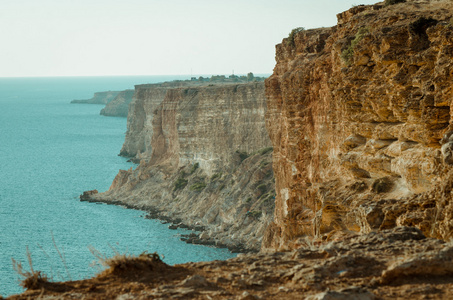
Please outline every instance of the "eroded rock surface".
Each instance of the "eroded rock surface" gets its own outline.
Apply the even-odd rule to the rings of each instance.
[[[398,225],[416,226],[429,236],[446,239],[451,238],[453,226],[452,219],[453,211],[451,198],[452,176],[451,169],[453,145],[448,134],[442,139],[443,135],[452,130],[451,104],[453,93],[452,78],[453,33],[451,20],[453,12],[452,1],[408,1],[386,7],[382,3],[366,6],[360,5],[338,15],[338,23],[336,27],[307,30],[297,33],[293,43],[285,39],[276,48],[276,64],[273,75],[266,81],[266,93],[268,98],[267,125],[274,148],[274,168],[277,192],[274,224],[268,229],[264,249],[295,248],[300,244],[298,240],[305,236],[327,236],[338,231],[353,231],[365,233],[375,230],[391,228]]]
[[[62,283],[46,283],[19,296],[14,296],[10,299],[27,299],[37,297],[41,299],[165,299],[173,298],[182,299],[346,299],[451,299],[453,295],[453,244],[424,236],[419,229],[404,227],[398,227],[393,229],[361,235],[351,233],[338,236],[339,241],[324,242],[308,240],[296,251],[240,255],[236,258],[225,261],[190,263],[172,266],[168,266],[160,262],[154,262],[143,268],[133,261],[123,264],[129,267],[116,271],[107,270],[92,279]]]

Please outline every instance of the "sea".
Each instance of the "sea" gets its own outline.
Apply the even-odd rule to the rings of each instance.
[[[190,233],[185,229],[171,230],[159,221],[144,218],[145,212],[112,205],[79,202],[79,196],[83,191],[97,189],[101,192],[107,190],[120,169],[128,169],[136,166],[118,155],[124,141],[127,122],[126,118],[108,117],[99,115],[102,105],[84,104],[69,104],[72,99],[89,99],[98,91],[133,89],[135,84],[142,84],[189,78],[188,76],[146,76],[124,77],[113,77],[5,78],[0,78],[0,295],[5,296],[23,292],[23,288],[19,285],[21,277],[13,266],[13,260],[26,271],[41,271],[53,281],[73,280],[89,278],[102,270],[98,260],[99,255],[110,258],[116,254],[138,255],[143,252],[158,253],[166,263],[173,265],[188,262],[223,260],[236,256],[227,250],[181,242],[180,235]]]

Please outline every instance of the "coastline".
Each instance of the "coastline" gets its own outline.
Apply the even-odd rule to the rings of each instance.
[[[227,245],[217,241],[213,238],[206,237],[202,238],[202,234],[207,230],[203,225],[193,225],[184,223],[182,219],[178,217],[174,217],[163,214],[163,211],[156,208],[156,207],[149,205],[140,205],[132,204],[118,200],[110,200],[94,198],[86,195],[85,193],[89,193],[94,191],[86,191],[79,197],[81,202],[99,203],[120,206],[129,209],[139,210],[145,212],[146,216],[143,218],[158,220],[163,224],[170,224],[168,228],[173,229],[181,228],[194,231],[190,234],[181,235],[180,240],[190,244],[195,244],[207,246],[213,246],[217,248],[226,248],[233,253],[257,253],[258,251],[251,249],[247,249],[244,244],[233,245]],[[96,192],[91,195],[97,194]]]

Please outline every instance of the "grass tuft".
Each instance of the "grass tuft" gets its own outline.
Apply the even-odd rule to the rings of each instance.
[[[20,283],[20,285],[28,290],[40,289],[49,281],[46,275],[40,271],[34,271],[33,266],[31,255],[27,245],[26,249],[26,253],[28,262],[29,263],[30,271],[25,270],[21,263],[12,258],[12,263],[14,271],[18,273],[23,278]]]
[[[156,252],[152,253],[144,252],[138,255],[138,256],[125,253],[126,254],[120,254],[118,251],[114,250],[115,254],[113,257],[108,257],[104,254],[103,254],[93,247],[89,245],[89,250],[98,261],[97,262],[102,266],[108,268],[99,275],[121,275],[125,273],[135,274],[139,271],[147,271],[152,270],[161,269],[167,265],[163,262],[160,256]]]

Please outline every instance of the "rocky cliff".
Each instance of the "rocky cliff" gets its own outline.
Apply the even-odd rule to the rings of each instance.
[[[267,125],[274,149],[273,163],[276,180],[276,194],[275,221],[268,229],[263,247],[269,249],[297,247],[305,235],[328,239],[344,231],[368,232],[404,225],[417,227],[427,236],[449,239],[453,236],[452,178],[452,115],[450,109],[453,93],[453,27],[452,23],[453,5],[451,1],[408,1],[392,5],[379,4],[368,6],[357,6],[338,15],[338,25],[333,27],[301,31],[276,46],[276,64],[273,75],[266,81],[266,94],[268,98]]]
[[[154,211],[153,217],[168,218],[175,222],[204,229],[203,233],[196,237],[197,242],[214,244],[238,250],[259,250],[265,229],[273,218],[274,188],[270,141],[266,130],[264,117],[266,106],[264,83],[199,85],[178,88],[159,85],[146,85],[136,86],[135,96],[129,110],[127,135],[121,154],[131,156],[141,161],[136,170],[120,171],[108,192],[91,197],[96,201],[112,202]]]
[[[105,107],[102,109],[100,113],[101,115],[119,117],[127,117],[128,113],[128,109],[129,105],[132,101],[133,96],[135,91],[133,90],[126,90],[118,93],[118,94],[114,99],[107,103]]]
[[[71,103],[76,104],[106,104],[113,100],[120,92],[121,91],[106,91],[104,92],[98,92],[94,93],[93,97],[89,99],[77,100],[72,100]]]

